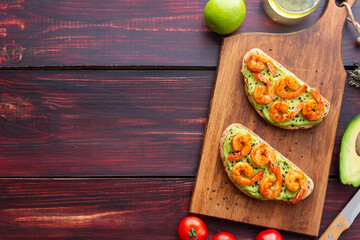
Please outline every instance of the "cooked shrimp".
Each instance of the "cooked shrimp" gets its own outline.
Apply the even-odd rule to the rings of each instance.
[[[241,134],[239,133],[235,135],[231,140],[232,149],[237,152],[237,153],[229,155],[227,159],[230,161],[231,161],[243,158],[244,157],[250,153],[252,144],[252,139],[250,135],[248,134]]]
[[[287,121],[295,117],[301,110],[303,106],[303,103],[300,103],[296,106],[290,111],[288,111],[289,105],[288,103],[282,100],[278,100],[271,104],[270,109],[270,118],[274,120],[276,122],[282,122]]]
[[[266,84],[266,88],[263,86],[256,86],[253,93],[253,97],[256,103],[257,102],[259,104],[267,104],[271,102],[274,98],[275,97],[275,93],[274,84],[268,79],[261,74],[257,73],[254,73],[254,74],[258,79]]]
[[[253,72],[259,72],[263,70],[264,68],[264,64],[266,64],[273,75],[275,75],[277,71],[274,65],[270,59],[266,57],[262,54],[258,53],[253,53],[248,57],[246,62],[247,66],[248,69]]]
[[[250,186],[256,182],[263,176],[264,172],[264,171],[259,172],[250,178],[245,178],[248,177],[250,177],[253,173],[253,168],[249,163],[245,162],[239,162],[233,167],[232,172],[232,176],[235,181],[242,185],[246,186]],[[241,173],[246,176],[246,177],[242,177]]]
[[[276,156],[274,151],[267,145],[263,143],[258,143],[260,144],[255,145],[252,150],[250,155],[253,162],[258,165],[261,166],[263,166],[269,162],[276,163]]]
[[[262,178],[259,185],[259,190],[262,195],[266,198],[271,199],[277,198],[280,194],[282,186],[283,181],[280,167],[277,165],[270,162],[269,165],[269,171],[275,173],[276,181],[276,183],[273,178],[269,176]]]
[[[305,84],[301,86],[299,86],[299,83],[294,77],[290,76],[285,76],[287,77],[283,77],[277,80],[276,85],[276,93],[281,97],[287,99],[293,99],[297,97],[307,89],[307,85]],[[292,91],[288,91],[287,88],[291,90]]]
[[[305,176],[304,173],[298,170],[293,170],[289,172],[288,172],[285,177],[285,184],[287,188],[291,191],[295,192],[296,191],[300,188],[300,190],[295,197],[293,201],[294,204],[299,202],[303,197],[305,193],[307,190],[307,181]]]
[[[311,93],[315,99],[316,100],[312,99],[306,101],[302,110],[302,113],[308,120],[313,121],[319,120],[322,116],[325,110],[324,101],[319,92],[315,89],[311,89],[310,91]]]

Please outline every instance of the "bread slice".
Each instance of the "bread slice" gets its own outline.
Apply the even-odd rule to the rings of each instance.
[[[260,143],[263,143],[271,147],[275,153],[279,154],[282,159],[288,162],[292,167],[294,169],[302,171],[307,178],[308,180],[308,187],[306,192],[302,200],[303,200],[310,195],[314,188],[314,184],[312,179],[307,175],[298,167],[292,162],[288,159],[286,158],[280,153],[274,149],[265,141],[252,131],[241,124],[239,123],[233,123],[226,128],[222,134],[220,141],[220,145],[219,149],[222,162],[224,166],[226,172],[229,178],[238,189],[243,193],[253,198],[258,199],[241,188],[238,184],[233,178],[226,161],[224,154],[223,155],[224,149],[224,143],[226,138],[234,127],[243,129],[247,131],[258,139]],[[290,203],[294,200],[293,199],[287,200],[289,199],[286,199],[282,200],[274,200],[272,201],[277,201]],[[268,199],[259,199],[260,200],[270,200]]]
[[[311,87],[303,81],[298,78],[292,73],[279,63],[266,54],[261,50],[257,48],[253,48],[246,53],[243,59],[241,71],[244,77],[243,77],[245,84],[245,91],[248,98],[248,99],[260,116],[261,116],[272,125],[285,129],[305,129],[310,128],[320,123],[323,119],[328,113],[330,109],[330,104],[328,100],[327,100],[322,96],[324,100],[325,104],[325,111],[323,114],[323,118],[317,122],[310,125],[304,125],[296,126],[289,124],[291,125],[285,126],[280,126],[280,125],[270,121],[270,120],[266,118],[262,112],[258,109],[256,107],[252,96],[249,92],[248,85],[249,83],[246,74],[244,74],[244,72],[246,68],[246,62],[249,55],[255,53],[259,53],[265,56],[270,59],[275,65],[280,66],[282,70],[287,72],[295,77],[295,79],[299,80],[308,86],[308,91],[310,91]],[[279,97],[278,95],[279,99],[282,99]]]

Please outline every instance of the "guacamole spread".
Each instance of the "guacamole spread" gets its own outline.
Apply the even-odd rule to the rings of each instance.
[[[226,160],[227,167],[230,173],[231,173],[234,166],[239,162],[247,162],[253,167],[254,171],[253,175],[261,171],[265,171],[263,177],[268,176],[272,177],[276,182],[276,178],[274,174],[270,174],[268,168],[269,163],[261,167],[255,164],[252,160],[249,154],[246,156],[244,158],[232,161],[227,160],[228,156],[234,153],[232,149],[231,140],[237,133],[244,134],[250,134],[252,141],[252,147],[253,147],[260,142],[258,138],[253,134],[243,128],[233,127],[230,132],[226,137],[223,147],[223,154]],[[239,187],[254,197],[258,199],[265,199],[265,197],[260,193],[259,189],[259,185],[260,181],[257,182],[250,186],[244,186],[234,181]],[[277,165],[279,165],[281,170],[283,179],[284,179],[286,174],[293,169],[290,163],[282,157],[279,153],[275,152],[277,160]],[[275,200],[290,200],[294,199],[299,190],[293,192],[287,189],[284,182],[282,188],[280,195]]]
[[[261,111],[266,119],[270,122],[283,127],[288,126],[296,126],[313,125],[321,121],[324,115],[320,119],[315,121],[311,121],[304,117],[301,112],[291,119],[287,121],[283,122],[275,122],[270,116],[269,110],[272,103],[280,99],[285,100],[289,105],[290,110],[301,102],[304,102],[310,99],[314,99],[311,93],[309,88],[301,94],[296,98],[288,100],[280,97],[275,93],[274,100],[267,104],[260,104],[256,103],[252,96],[256,86],[262,86],[266,87],[264,83],[257,79],[252,72],[245,66],[244,76],[247,80],[248,84],[248,91],[251,96],[255,108]],[[305,83],[298,78],[293,74],[276,63],[274,63],[276,71],[277,71],[276,75],[272,75],[266,65],[260,73],[268,79],[272,81],[275,86],[277,80],[281,77],[287,76],[291,76],[295,78],[301,85]],[[328,107],[326,104],[324,114],[328,111]]]

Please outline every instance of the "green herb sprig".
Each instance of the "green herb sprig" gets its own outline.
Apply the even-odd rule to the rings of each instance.
[[[355,70],[351,71],[350,73],[349,84],[353,86],[358,87],[360,88],[360,64],[356,62],[353,64],[356,66]]]

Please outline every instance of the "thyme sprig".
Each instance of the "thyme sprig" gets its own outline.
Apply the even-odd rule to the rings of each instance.
[[[353,86],[358,87],[360,88],[360,64],[356,62],[353,64],[356,66],[355,70],[351,71],[350,73],[349,84]]]

